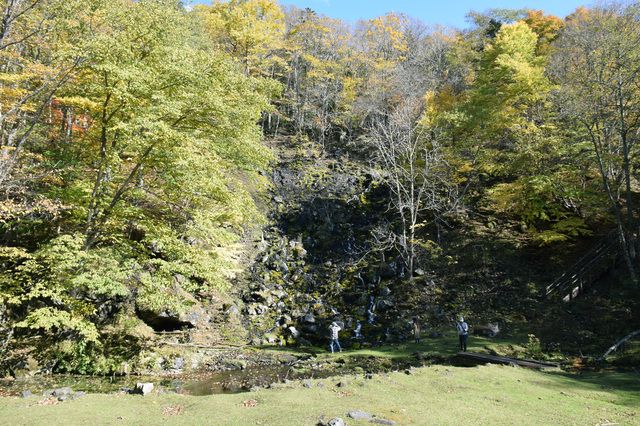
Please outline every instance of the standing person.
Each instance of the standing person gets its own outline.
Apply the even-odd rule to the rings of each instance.
[[[460,351],[467,352],[467,341],[469,328],[467,323],[465,322],[463,317],[460,317],[457,324],[457,328],[459,339],[459,347]]]
[[[419,319],[416,317],[414,317],[413,320],[413,334],[415,341],[415,343],[420,343],[420,328]]]
[[[329,327],[331,341],[330,345],[332,354],[334,351],[334,344],[336,345],[340,352],[342,351],[338,340],[338,333],[341,329],[341,328],[336,322],[332,322],[332,323]]]

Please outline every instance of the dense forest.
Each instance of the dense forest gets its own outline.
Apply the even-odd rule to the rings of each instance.
[[[625,285],[636,290],[640,224],[636,210],[640,157],[640,4],[611,2],[578,10],[563,19],[535,10],[495,9],[468,13],[469,30],[429,26],[407,15],[391,13],[372,20],[348,23],[271,0],[237,0],[187,7],[177,0],[4,0],[0,38],[0,372],[7,373],[28,360],[44,371],[112,373],[144,352],[151,332],[165,329],[158,318],[176,316],[173,328],[189,325],[184,316],[205,301],[223,300],[231,287],[262,293],[246,270],[247,240],[256,240],[264,251],[265,235],[274,224],[266,206],[283,209],[281,197],[272,195],[274,170],[286,150],[290,171],[314,158],[330,171],[355,163],[362,171],[346,205],[368,206],[368,211],[339,224],[331,214],[339,209],[325,199],[324,208],[312,207],[314,216],[325,218],[326,232],[349,237],[349,263],[337,278],[329,274],[331,251],[313,245],[296,219],[283,220],[291,236],[280,240],[290,258],[312,256],[330,279],[331,291],[308,280],[297,287],[304,294],[340,292],[341,281],[374,286],[393,278],[392,292],[425,286],[434,267],[453,268],[458,260],[444,246],[447,235],[489,215],[488,228],[510,224],[510,238],[525,250],[555,253],[610,231],[615,233]],[[252,274],[284,285],[309,272],[302,261],[294,272],[280,261],[271,271]],[[345,329],[375,324],[365,299]],[[465,310],[473,302],[454,297],[444,312]],[[287,327],[310,311],[291,307]],[[297,330],[284,337],[266,339],[296,345]],[[269,328],[254,326],[256,336]],[[367,216],[366,226],[352,225]],[[280,210],[280,220],[292,212]]]

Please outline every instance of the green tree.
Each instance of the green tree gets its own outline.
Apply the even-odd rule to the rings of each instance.
[[[247,222],[258,218],[257,211],[240,178],[251,179],[255,170],[266,165],[272,154],[261,145],[258,120],[278,86],[263,79],[246,76],[225,54],[215,51],[193,15],[171,0],[94,1],[73,19],[76,35],[91,33],[93,37],[71,37],[72,49],[82,57],[76,73],[56,91],[56,105],[74,110],[84,121],[83,129],[69,134],[54,122],[39,146],[45,163],[58,172],[59,180],[41,186],[39,191],[68,205],[64,224],[53,235],[39,241],[39,247],[6,247],[1,250],[0,299],[12,328],[22,335],[47,335],[46,343],[69,361],[66,368],[87,370],[83,359],[110,348],[103,341],[127,332],[119,327],[105,334],[105,308],[113,326],[116,316],[140,308],[168,309],[180,312],[189,293],[222,287],[231,270],[237,231]],[[115,367],[104,354],[105,363],[93,371],[106,372]],[[66,348],[64,338],[73,343]]]
[[[407,49],[407,41],[405,37],[405,30],[409,20],[405,15],[392,12],[378,18],[359,22],[355,31],[355,35],[359,49],[358,62],[360,79],[358,100],[356,104],[361,116],[372,121],[377,121],[378,116],[383,116],[390,112],[394,105],[398,100],[395,85],[394,73],[399,63],[406,59]]]
[[[82,52],[72,42],[74,30],[73,23],[80,3],[74,1],[15,0],[4,2],[0,32],[0,233],[3,241],[16,241],[20,227],[32,229],[58,216],[64,208],[60,203],[48,199],[34,188],[58,178],[43,166],[47,161],[33,149],[41,139],[42,123],[49,118],[51,100],[68,81],[76,75],[82,62]]]
[[[523,19],[527,13],[527,9],[489,9],[483,12],[471,11],[465,15],[467,22],[471,25],[469,29],[462,30],[458,34],[458,42],[456,45],[456,54],[457,62],[466,68],[467,75],[472,79],[475,77],[475,73],[480,65],[485,47],[491,43],[501,29],[502,25],[514,23]]]
[[[183,217],[185,224],[216,217],[218,224],[242,222],[250,208],[247,198],[232,196],[239,186],[227,178],[229,168],[263,166],[270,155],[259,143],[259,132],[254,123],[267,103],[267,84],[263,81],[242,76],[230,62],[214,52],[196,49],[189,34],[185,34],[189,16],[170,1],[150,1],[129,4],[113,2],[95,13],[93,31],[99,35],[90,41],[90,59],[85,64],[83,78],[66,96],[85,106],[93,124],[87,136],[78,141],[84,163],[94,166],[95,174],[88,197],[86,228],[86,248],[94,247],[102,236],[111,238],[114,229],[125,229],[147,210],[137,207],[142,201],[159,204]],[[147,221],[162,223],[156,219],[147,215]],[[201,211],[196,217],[189,211],[197,209]]]
[[[569,153],[563,149],[548,96],[552,86],[545,75],[545,65],[546,57],[538,55],[538,37],[524,21],[503,25],[493,41],[485,47],[467,112],[473,131],[481,142],[478,152],[477,165],[479,171],[499,180],[489,192],[494,204],[498,209],[520,215],[541,244],[564,239],[586,232],[585,222],[570,209],[566,194],[573,193],[572,202],[579,187],[577,180],[568,179],[570,167],[564,159]],[[549,222],[553,228],[547,230]]]
[[[522,128],[521,132],[535,131],[535,122],[530,113],[538,103],[544,100],[544,95],[552,88],[544,74],[544,59],[535,55],[537,37],[523,21],[514,24],[504,25],[492,43],[485,48],[483,55],[482,66],[478,72],[475,84],[475,90],[472,96],[473,114],[476,120],[483,123],[490,137],[495,137],[518,128]]]
[[[351,52],[348,46],[351,36],[341,21],[321,16],[309,11],[295,9],[288,12],[288,29],[284,43],[289,47],[287,51],[287,69],[284,81],[286,88],[284,95],[293,120],[296,133],[301,133],[306,130],[310,130],[316,139],[320,141],[323,151],[327,138],[335,127],[345,120],[341,116],[348,108],[348,102],[345,90],[349,80],[345,66]]]
[[[536,53],[538,55],[547,55],[551,45],[557,38],[564,25],[562,19],[552,15],[545,15],[544,11],[541,10],[537,11],[529,10],[524,21],[536,34],[538,38]]]
[[[272,46],[277,44],[284,30],[283,13],[277,1],[273,0],[232,0],[228,1],[214,0],[211,6],[198,6],[196,10],[204,16],[207,30],[213,39],[221,44],[223,48],[241,63],[246,73],[262,71],[265,60],[274,50]]]
[[[634,206],[632,186],[633,182],[632,169],[637,156],[637,135],[640,122],[640,103],[638,99],[638,77],[640,70],[640,37],[638,31],[639,10],[637,6],[612,3],[588,10],[582,9],[570,16],[556,43],[550,69],[553,76],[561,86],[555,93],[563,114],[581,125],[592,145],[603,186],[615,215],[625,258],[631,274],[636,282],[632,259],[636,256],[636,223],[633,213]],[[623,214],[618,198],[620,191],[625,194],[626,220]]]

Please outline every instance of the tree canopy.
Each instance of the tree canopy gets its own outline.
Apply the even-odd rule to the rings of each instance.
[[[523,239],[533,245],[556,245],[615,224],[631,275],[635,278],[638,220],[635,209],[638,175],[640,36],[637,4],[612,2],[578,10],[564,20],[532,9],[495,9],[467,14],[471,27],[465,30],[426,25],[407,15],[392,12],[378,18],[349,23],[272,0],[217,1],[191,9],[174,0],[6,0],[0,30],[0,317],[9,319],[11,335],[40,335],[43,350],[56,351],[59,359],[76,359],[80,351],[102,351],[107,338],[136,334],[124,319],[106,333],[108,320],[151,309],[180,311],[198,294],[224,288],[234,273],[237,243],[246,226],[262,220],[251,188],[261,185],[261,173],[276,156],[262,141],[286,133],[298,144],[315,144],[321,155],[348,149],[371,167],[371,175],[389,189],[386,237],[397,244],[384,246],[412,273],[419,258],[427,258],[441,230],[471,210],[491,211],[521,225]],[[115,369],[107,360],[99,368],[103,373]]]

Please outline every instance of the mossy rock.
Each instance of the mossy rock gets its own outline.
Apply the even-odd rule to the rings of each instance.
[[[22,359],[14,364],[10,369],[11,373],[15,378],[20,379],[28,378],[33,376],[40,372],[41,367],[37,360],[28,355]]]
[[[265,333],[263,336],[263,340],[270,344],[276,343],[280,341],[280,336],[277,335],[272,333]]]
[[[231,365],[234,366],[237,368],[241,369],[245,369],[247,366],[247,361],[245,360],[235,359],[234,359],[226,361]]]

